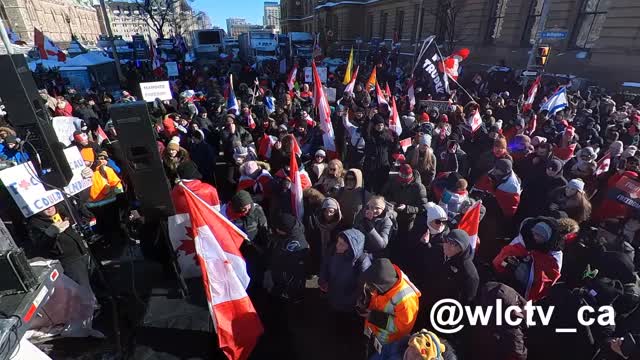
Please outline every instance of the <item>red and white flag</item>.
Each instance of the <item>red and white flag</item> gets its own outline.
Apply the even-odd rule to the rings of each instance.
[[[411,137],[409,138],[404,139],[399,142],[404,152],[406,153],[407,149],[412,145],[412,139]]]
[[[532,109],[533,104],[539,88],[541,80],[541,76],[538,76],[532,84],[528,92],[528,96],[525,102],[522,107],[522,112],[527,112]]]
[[[98,144],[102,144],[103,141],[108,140],[109,140],[108,137],[100,125],[99,124],[96,134]]]
[[[278,140],[275,136],[272,136],[265,133],[259,141],[258,154],[259,159],[264,160],[269,160],[271,157],[272,149],[274,145]]]
[[[258,315],[251,301],[246,292],[250,279],[247,273],[246,263],[239,249],[241,245],[246,239],[246,235],[239,229],[188,189],[185,185],[181,183],[186,197],[190,217],[193,230],[197,257],[201,269],[204,288],[210,311],[220,347],[230,360],[244,360],[248,358],[264,330]]]
[[[357,79],[359,68],[359,66],[357,66],[349,84],[345,87],[344,93],[349,93],[353,94],[355,85]]]
[[[296,157],[294,151],[292,151],[290,157],[290,176],[292,184],[291,185],[291,196],[292,208],[294,213],[300,221],[302,219],[304,214],[303,199],[303,190],[300,170],[299,170]]]
[[[385,92],[386,96],[391,97],[391,92],[390,88],[388,84],[388,82],[386,82],[385,85]]]
[[[157,76],[161,76],[163,72],[161,65],[160,58],[157,53],[156,46],[156,45],[151,36],[149,34],[150,53],[150,57],[152,68],[152,72]]]
[[[255,129],[256,125],[256,124],[251,113],[247,116],[247,124],[250,129]]]
[[[294,88],[295,82],[297,75],[297,73],[298,65],[296,64],[295,63],[289,74],[287,80],[287,85],[289,89],[289,91],[292,91]]]
[[[473,115],[468,119],[468,124],[471,128],[472,133],[474,133],[479,129],[482,124],[482,119],[478,110],[475,110]]]
[[[381,88],[380,88],[378,83],[376,81],[375,85],[377,98],[378,105],[384,104],[388,106],[386,107],[389,107],[389,105],[382,92]]]
[[[395,99],[395,97],[391,96],[392,105],[392,109],[391,116],[389,119],[389,128],[396,133],[397,136],[400,136],[402,132],[402,126],[400,123],[400,118],[398,113],[396,104]]]
[[[470,238],[470,244],[472,248],[472,253],[475,253],[480,243],[480,240],[478,236],[481,213],[481,208],[482,202],[478,200],[472,207],[468,209],[459,222],[458,229],[464,230],[468,234]]]
[[[410,111],[413,111],[414,108],[416,103],[415,92],[415,81],[412,77],[409,82],[408,93],[409,102],[410,106]]]
[[[612,153],[608,152],[597,162],[597,167],[595,173],[596,176],[598,176],[609,171],[611,163],[611,154]]]
[[[50,56],[54,56],[58,58],[56,59],[61,62],[66,62],[66,54],[54,43],[47,37],[38,29],[34,27],[34,45],[38,48],[39,54],[41,59],[49,59]]]
[[[331,110],[314,62],[312,62],[312,68],[314,80],[315,98],[314,96],[315,105],[318,110],[320,127],[323,132],[323,143],[325,151],[329,152],[329,158],[335,157],[336,153],[336,147],[334,139],[335,137],[331,119]]]

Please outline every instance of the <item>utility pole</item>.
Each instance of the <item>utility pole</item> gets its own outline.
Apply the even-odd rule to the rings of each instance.
[[[416,24],[416,33],[414,47],[414,52],[413,56],[412,67],[415,68],[415,64],[418,50],[418,45],[420,42],[421,29],[421,25],[423,21],[424,0],[420,0],[420,4],[418,14],[418,20]]]
[[[117,73],[119,82],[122,83],[125,79],[124,75],[123,75],[119,58],[116,47],[114,41],[113,33],[111,27],[109,16],[106,7],[105,0],[100,0],[101,12],[102,10],[106,31],[107,29],[107,34],[109,38],[109,42],[111,47],[113,59],[114,59]]]
[[[549,0],[543,0],[543,6],[540,19],[536,33],[534,41],[532,45],[531,51],[528,58],[527,69],[532,68],[535,62],[535,56],[537,48],[540,44],[540,34],[544,31],[548,17],[550,13],[551,1]]]

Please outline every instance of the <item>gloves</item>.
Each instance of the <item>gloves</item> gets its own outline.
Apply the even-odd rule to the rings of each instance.
[[[512,256],[508,256],[503,260],[502,265],[505,268],[511,271],[514,271],[519,265],[521,261],[518,257]]]
[[[93,172],[90,167],[85,167],[81,172],[83,179],[87,179],[92,178],[93,174]]]

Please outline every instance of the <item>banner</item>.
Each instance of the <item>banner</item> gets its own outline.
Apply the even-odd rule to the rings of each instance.
[[[447,101],[424,100],[420,100],[419,103],[423,109],[430,109],[434,108],[438,110],[440,114],[449,112],[451,108],[451,103]]]
[[[66,146],[70,146],[73,139],[73,133],[78,130],[80,130],[80,125],[81,119],[74,117],[59,116],[52,118],[52,125],[59,141],[63,143]]]
[[[449,90],[448,80],[443,70],[443,60],[440,55],[435,40],[435,36],[431,36],[430,38],[426,39],[421,50],[416,62],[417,66],[420,66],[428,75],[431,79],[430,88],[431,86],[430,93],[435,97],[440,98],[447,97]]]
[[[165,64],[167,71],[167,75],[170,77],[175,77],[179,76],[178,66],[176,62],[166,62]]]
[[[324,87],[325,92],[327,99],[329,103],[335,103],[336,101],[336,94],[337,90],[336,88]]]
[[[153,102],[157,97],[161,100],[171,100],[172,98],[171,87],[168,81],[159,81],[157,82],[152,82],[140,83],[140,86],[143,99],[147,102]]]
[[[614,189],[610,190],[608,194],[609,198],[617,201],[630,207],[634,209],[640,209],[640,182],[637,181],[625,176],[623,176],[616,184]]]
[[[313,82],[313,78],[312,67],[305,67],[304,70],[305,83],[311,83]],[[327,68],[325,67],[317,67],[317,71],[319,76],[322,83],[326,83],[327,81]]]
[[[92,178],[86,178],[86,179],[82,176],[82,172],[86,167],[84,161],[78,148],[74,146],[64,149],[64,152],[73,174],[72,178],[68,185],[64,187],[64,191],[69,195],[74,195],[92,186]]]

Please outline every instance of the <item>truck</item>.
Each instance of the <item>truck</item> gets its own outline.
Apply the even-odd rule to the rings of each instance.
[[[292,58],[299,58],[310,59],[312,58],[314,42],[314,37],[311,33],[301,32],[288,32],[289,44],[289,53]]]
[[[264,62],[275,61],[278,59],[278,40],[277,35],[267,31],[249,31],[251,32],[240,34],[239,39],[238,38],[240,49],[240,57],[245,61],[251,64],[256,64],[259,68]]]
[[[199,30],[193,31],[192,35],[193,39],[192,46],[195,57],[199,61],[212,61],[217,59],[220,54],[224,52],[225,31],[221,29],[207,29],[205,30]]]

